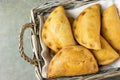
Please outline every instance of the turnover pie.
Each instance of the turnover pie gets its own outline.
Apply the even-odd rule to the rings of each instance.
[[[107,9],[103,11],[102,18],[102,34],[107,41],[111,44],[114,49],[119,50],[120,50],[120,20],[117,9],[115,5],[113,5],[107,8]]]
[[[43,24],[42,33],[42,39],[45,44],[51,49],[55,52],[58,52],[61,48],[72,45],[76,45],[76,43],[73,37],[72,30],[71,31],[71,26],[68,19],[67,18],[63,7],[61,6],[59,6],[55,9],[54,9],[45,22],[44,26]]]
[[[118,59],[119,57],[118,53],[113,49],[105,39],[101,36],[101,49],[99,50],[91,50],[96,58],[98,62],[99,65],[106,65],[111,63]]]
[[[98,72],[98,65],[94,57],[90,51],[86,48],[81,46],[70,46],[66,47],[60,50],[52,59],[49,64],[48,71],[48,78],[54,78],[64,76],[69,76],[82,75],[94,73]]]
[[[94,4],[96,5],[93,5],[85,9],[84,11],[79,14],[79,15],[75,20],[73,26],[73,30],[75,38],[79,44],[83,45],[85,47],[90,49],[94,49],[96,50],[101,49],[100,36],[100,28],[101,24],[100,19],[100,5],[98,4]]]

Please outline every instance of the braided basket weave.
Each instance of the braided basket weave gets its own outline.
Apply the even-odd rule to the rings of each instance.
[[[90,3],[93,3],[100,0],[60,0],[57,1],[50,1],[43,4],[38,7],[32,9],[31,12],[31,19],[30,23],[25,24],[21,29],[20,34],[19,49],[22,59],[23,57],[26,61],[35,66],[35,73],[38,79],[38,80],[42,80],[44,79],[48,80],[46,79],[48,78],[43,78],[42,73],[42,68],[45,64],[45,61],[43,56],[41,56],[41,55],[43,48],[41,44],[39,43],[41,43],[40,34],[41,28],[47,16],[56,6],[60,5],[64,6],[65,10],[69,9],[73,9]],[[109,77],[120,75],[120,68],[113,68],[111,69],[105,70],[98,72],[100,73],[90,75],[80,76],[68,77],[64,77],[53,79],[50,80],[78,80],[76,79],[81,80],[97,80]],[[27,29],[30,28],[31,30],[31,37],[32,41],[33,51],[34,54],[33,59],[27,56],[25,52],[24,53],[23,40],[23,36],[26,29]]]

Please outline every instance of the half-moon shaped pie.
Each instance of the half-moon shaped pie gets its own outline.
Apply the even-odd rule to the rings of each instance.
[[[111,63],[118,59],[119,57],[118,53],[113,49],[105,39],[101,36],[101,49],[99,50],[91,50],[96,58],[96,60],[97,60],[99,65],[106,65]]]
[[[113,48],[117,50],[120,50],[120,20],[117,9],[115,5],[113,5],[107,8],[107,9],[103,11],[102,18],[102,34],[106,40],[110,43],[110,46],[111,44]]]
[[[42,39],[45,44],[51,49],[55,52],[58,52],[61,48],[72,45],[76,45],[76,43],[73,37],[73,36],[70,24],[67,18],[63,7],[62,6],[58,6],[57,8],[53,10],[53,11],[49,16],[45,22],[44,26],[43,24],[42,33]]]
[[[61,49],[52,59],[49,64],[48,71],[48,78],[54,78],[64,76],[69,76],[82,75],[94,73],[98,72],[98,65],[94,57],[90,51],[86,48],[81,46],[68,46],[68,47]]]
[[[91,49],[95,49],[96,50],[101,49],[100,38],[100,25],[101,27],[100,18],[100,5],[98,4],[94,4],[96,5],[93,5],[87,8],[82,12],[80,14],[75,20],[73,26],[73,30],[75,38],[78,42],[80,44],[87,48]]]

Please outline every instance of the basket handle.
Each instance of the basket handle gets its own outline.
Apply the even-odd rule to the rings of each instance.
[[[19,44],[19,51],[21,55],[22,59],[23,57],[24,59],[25,60],[31,64],[35,65],[36,67],[38,65],[37,61],[32,59],[26,55],[26,53],[24,51],[23,43],[23,39],[24,33],[27,28],[30,28],[33,34],[35,34],[34,30],[33,29],[35,25],[34,23],[28,23],[24,25],[23,26],[20,31]]]

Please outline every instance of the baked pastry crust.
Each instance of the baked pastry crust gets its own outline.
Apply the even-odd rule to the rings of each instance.
[[[87,8],[82,12],[80,14],[75,20],[73,26],[73,30],[75,38],[78,42],[80,44],[87,48],[91,49],[95,49],[96,50],[101,49],[100,38],[100,25],[101,27],[100,18],[100,5],[98,4],[94,4],[96,5],[93,5]]]
[[[95,57],[98,62],[99,65],[106,65],[111,63],[118,59],[119,57],[118,53],[113,49],[105,39],[101,36],[101,49],[99,50],[91,50],[93,53]]]
[[[50,62],[48,69],[48,78],[54,78],[64,76],[69,76],[82,75],[94,73],[98,72],[98,66],[96,61],[94,57],[90,51],[86,48],[81,46],[69,46],[67,47],[62,49],[54,56]]]
[[[102,34],[107,41],[111,44],[114,49],[120,50],[120,19],[118,14],[117,9],[115,5],[113,5],[107,8],[107,9],[103,11],[102,18]]]
[[[42,39],[45,44],[51,49],[55,52],[57,52],[62,48],[66,46],[75,45],[76,43],[73,37],[73,36],[70,24],[67,18],[63,7],[62,6],[58,6],[57,8],[53,10],[54,11],[50,13],[52,14],[50,14],[45,22],[44,26],[43,24],[42,33]]]

